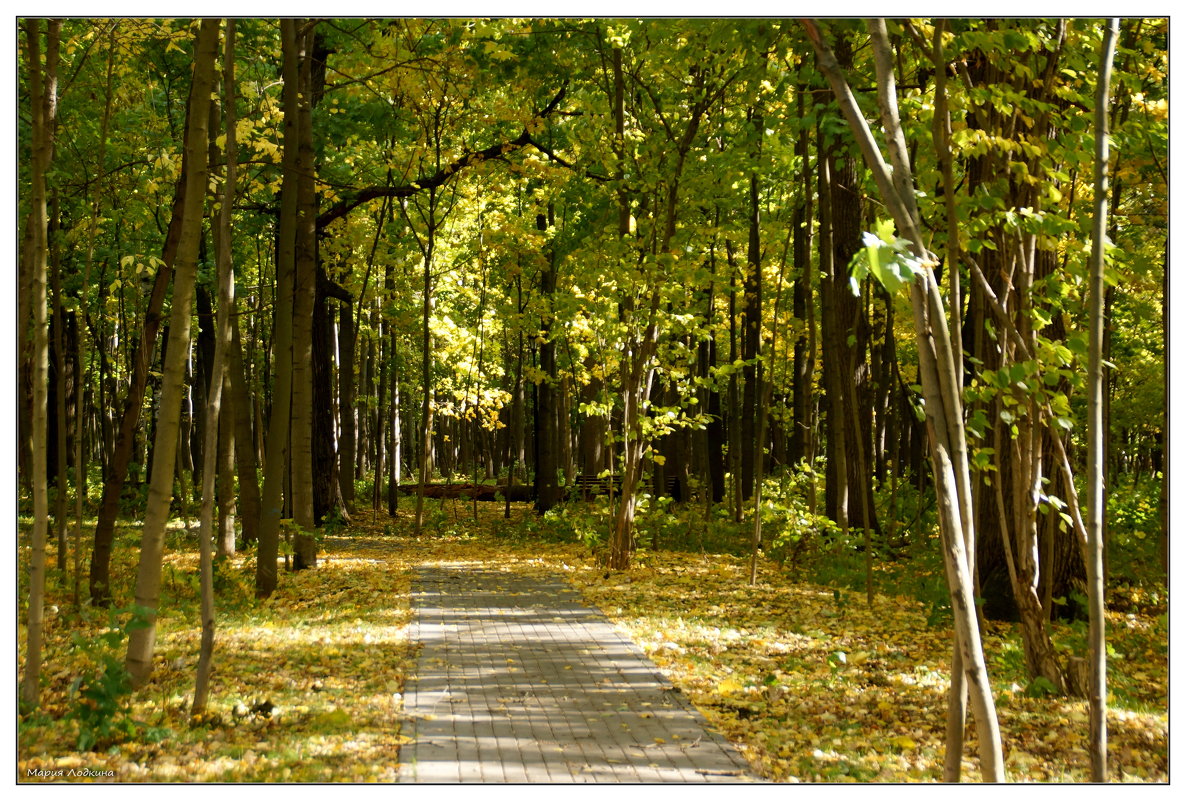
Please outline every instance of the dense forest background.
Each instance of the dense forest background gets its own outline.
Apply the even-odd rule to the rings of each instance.
[[[133,684],[151,675],[167,529],[200,518],[202,562],[251,554],[255,594],[269,597],[292,569],[316,568],[324,537],[379,509],[426,533],[447,498],[530,505],[545,519],[562,519],[608,570],[627,570],[638,552],[710,542],[758,561],[795,564],[839,550],[858,563],[853,586],[873,600],[877,572],[960,543],[974,617],[1020,622],[1027,670],[1059,693],[1092,694],[1092,670],[1050,643],[1050,622],[1091,618],[1093,574],[1107,591],[1164,583],[1168,569],[1168,19],[1127,18],[1116,25],[1106,106],[1098,94],[1109,25],[1100,19],[794,20],[765,19],[22,20],[19,39],[16,449],[20,514],[25,701],[36,706],[43,592],[47,574],[79,605],[149,609],[129,636],[125,662]],[[113,552],[138,546],[136,576],[113,577]],[[144,523],[137,541],[116,536],[126,519]],[[1097,408],[1103,449],[1093,462],[1092,416]]]

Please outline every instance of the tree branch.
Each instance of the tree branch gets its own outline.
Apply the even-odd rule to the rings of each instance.
[[[375,186],[362,189],[321,213],[317,219],[317,226],[320,231],[337,219],[345,216],[355,208],[377,198],[389,197],[398,198],[409,197],[424,190],[442,186],[463,169],[490,159],[496,158],[534,144],[528,125],[516,139],[489,146],[482,150],[469,152],[434,173],[407,184],[396,186]],[[536,120],[544,120],[555,111],[566,94],[568,85],[566,81],[552,100],[534,116]]]

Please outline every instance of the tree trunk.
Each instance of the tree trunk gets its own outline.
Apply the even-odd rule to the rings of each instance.
[[[558,483],[560,426],[557,410],[557,385],[556,348],[551,329],[553,316],[551,308],[556,286],[556,268],[553,250],[550,244],[545,247],[544,262],[540,276],[540,291],[544,307],[541,313],[539,355],[541,376],[537,386],[537,402],[534,419],[536,454],[535,488],[537,513],[544,514],[560,501],[560,488]],[[547,215],[537,214],[537,229],[544,233],[554,221],[553,209],[550,203]]]
[[[46,196],[46,177],[52,163],[57,102],[57,73],[59,49],[60,21],[47,22],[44,68],[42,64],[40,21],[29,20],[24,23],[33,142],[30,175],[30,209],[28,225],[32,235],[27,272],[31,280],[29,298],[33,326],[31,430],[32,450],[30,458],[33,501],[33,528],[31,542],[25,672],[21,679],[20,698],[23,707],[29,711],[39,706],[43,637],[48,513],[46,452],[48,359],[47,276],[48,226]]]
[[[345,289],[329,280],[320,267],[316,271],[316,293],[312,324],[313,425],[314,493],[314,524],[319,527],[328,514],[334,513],[340,520],[348,521],[349,517],[340,485],[338,436],[335,421],[335,394],[333,384],[333,355],[336,351],[333,334],[332,319],[326,302],[330,298],[341,301],[351,298]]]
[[[285,57],[283,63],[284,148],[282,158],[281,204],[277,236],[275,311],[272,348],[274,377],[271,411],[269,418],[257,554],[256,593],[263,598],[271,595],[277,585],[277,560],[284,488],[289,471],[289,435],[293,382],[293,326],[296,261],[298,116],[297,112],[298,68],[296,49],[297,25],[294,19],[281,19],[280,26]]]
[[[796,337],[793,351],[792,404],[792,430],[789,446],[789,460],[792,465],[801,465],[814,450],[812,441],[815,425],[812,413],[814,396],[813,382],[815,369],[813,275],[814,271],[811,259],[813,213],[812,192],[813,178],[808,157],[810,130],[805,125],[795,145],[795,152],[802,165],[802,195],[794,210],[792,218],[793,238],[792,251],[796,274],[792,298],[792,313],[795,319],[805,323],[804,330]],[[802,115],[802,94],[799,109]]]
[[[355,496],[355,486],[356,436],[354,375],[356,356],[356,331],[354,323],[354,307],[352,303],[343,303],[339,311],[338,356],[339,418],[339,464],[338,468],[340,489],[347,510],[352,512]]]
[[[206,409],[202,498],[199,529],[201,592],[201,640],[191,715],[197,716],[204,712],[207,704],[215,637],[215,616],[212,555],[215,497],[215,477],[219,456],[219,430],[226,432],[227,447],[231,447],[232,421],[220,418],[223,389],[226,384],[225,367],[230,341],[235,288],[231,246],[231,211],[234,203],[237,160],[236,135],[234,51],[235,21],[231,18],[227,23],[223,83],[225,111],[225,176],[214,240],[218,279],[218,309],[214,328]],[[225,485],[232,478],[227,457],[219,480]],[[220,538],[221,549],[225,548],[225,536]],[[233,531],[230,547],[233,553]]]
[[[761,425],[758,421],[760,398],[757,361],[761,347],[763,290],[759,192],[757,168],[755,164],[751,171],[748,194],[749,220],[745,278],[743,285],[743,305],[741,311],[741,357],[745,362],[742,372],[743,380],[740,414],[740,482],[743,497],[748,499],[753,496],[755,476],[758,471],[755,464],[762,446],[756,439]],[[750,115],[760,138],[764,127],[762,116],[751,109]],[[760,143],[750,157],[756,160],[760,152]]]
[[[205,461],[204,457],[205,435],[208,424],[206,417],[209,395],[211,391],[213,353],[215,348],[214,336],[215,319],[210,287],[200,283],[196,286],[196,299],[198,330],[195,343],[195,366],[191,388],[192,404],[191,411],[192,427],[191,438],[189,442],[195,489],[201,485]],[[211,114],[211,129],[217,129],[216,107]],[[199,258],[202,263],[208,262],[208,254],[202,253]],[[210,157],[211,165],[217,162],[213,152]]]
[[[1089,362],[1088,369],[1089,405],[1088,423],[1089,439],[1087,490],[1087,547],[1084,555],[1088,576],[1090,675],[1088,694],[1090,706],[1090,746],[1091,780],[1098,783],[1107,782],[1107,706],[1105,604],[1106,578],[1104,571],[1106,452],[1107,428],[1104,416],[1103,359],[1105,332],[1104,307],[1104,246],[1107,228],[1109,165],[1108,114],[1111,74],[1119,23],[1119,18],[1111,18],[1106,29],[1101,51],[1096,94],[1095,121],[1094,213],[1088,294],[1089,304]]]
[[[434,406],[433,402],[432,349],[432,337],[430,325],[433,302],[433,286],[431,270],[435,248],[436,221],[435,212],[437,199],[435,189],[429,189],[428,231],[422,248],[423,266],[422,324],[422,346],[421,359],[423,390],[419,475],[415,512],[414,535],[419,536],[422,531],[424,519],[424,490],[432,474],[432,451]]]
[[[223,353],[224,360],[222,368],[223,384],[221,399],[227,399],[228,403],[220,405],[217,469],[217,499],[218,513],[215,539],[218,558],[233,556],[236,551],[235,520],[237,513],[234,482],[235,468],[237,411],[233,404],[230,378],[227,372],[230,353]]]
[[[135,686],[143,686],[152,672],[165,528],[169,516],[179,432],[185,363],[189,347],[193,296],[207,178],[206,152],[208,137],[209,100],[214,85],[214,67],[218,46],[219,20],[204,19],[196,37],[193,75],[188,108],[185,147],[190,165],[184,192],[184,210],[174,270],[173,296],[167,357],[164,366],[160,407],[155,435],[153,470],[144,522],[135,596],[137,606],[147,611],[148,626],[131,632],[125,665]]]
[[[64,341],[65,315],[62,303],[62,290],[60,250],[57,246],[59,218],[57,196],[55,192],[52,218],[49,222],[47,240],[52,265],[53,305],[54,399],[54,444],[56,486],[54,519],[57,568],[65,581],[68,567],[66,525],[67,493],[68,489],[67,460],[68,431],[67,426],[67,362],[65,356]]]
[[[315,567],[317,558],[314,492],[314,379],[313,319],[317,288],[315,162],[312,138],[312,23],[298,21],[294,50],[291,55],[298,65],[296,192],[297,208],[293,326],[293,382],[291,420],[292,454],[291,460],[293,521],[295,529],[292,567],[297,570]]]
[[[235,466],[238,477],[238,500],[237,507],[244,543],[258,543],[261,514],[261,504],[255,442],[251,420],[253,408],[244,369],[238,322],[233,319],[227,368],[229,376],[230,404],[233,409],[234,431],[233,440],[238,444],[234,449]],[[256,424],[262,427],[262,422],[257,418]]]
[[[869,371],[867,361],[869,330],[861,299],[853,294],[848,279],[848,267],[859,246],[862,218],[856,158],[840,153],[838,148],[829,152],[825,160],[830,173],[829,189],[832,256],[831,280],[820,288],[829,295],[833,318],[830,326],[825,326],[829,357],[825,370],[837,371],[835,383],[830,385],[837,394],[829,404],[834,416],[829,425],[829,434],[835,434],[838,425],[846,429],[843,436],[847,474],[847,520],[850,525],[867,526],[872,534],[880,534],[873,496],[873,476],[863,455],[870,450],[871,414],[868,387]]]

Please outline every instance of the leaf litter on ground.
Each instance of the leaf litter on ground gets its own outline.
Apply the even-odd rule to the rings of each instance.
[[[500,504],[481,504],[476,522],[469,508],[443,502],[422,537],[412,537],[410,516],[358,513],[349,528],[325,539],[317,569],[283,574],[276,594],[260,602],[253,596],[254,559],[242,554],[220,565],[218,631],[210,710],[200,721],[188,715],[198,642],[196,547],[185,541],[167,555],[154,677],[132,698],[129,714],[143,725],[169,732],[165,739],[131,738],[79,754],[69,686],[83,666],[69,646],[71,632],[103,629],[99,614],[71,615],[62,582],[49,582],[52,613],[47,627],[45,703],[19,728],[18,782],[39,781],[34,772],[86,767],[97,781],[170,782],[393,782],[397,778],[404,680],[415,664],[416,644],[408,641],[412,572],[419,563],[468,564],[528,575],[564,575],[648,654],[665,674],[748,759],[755,773],[769,780],[796,782],[928,782],[941,780],[951,634],[942,626],[927,626],[928,610],[914,598],[879,596],[871,608],[849,591],[797,580],[773,563],[764,563],[757,585],[748,585],[748,561],[724,554],[640,551],[631,570],[611,574],[587,547],[540,535],[529,507],[517,503],[506,520]],[[1072,782],[1088,780],[1086,703],[1080,699],[1030,697],[1010,655],[1018,646],[1009,625],[989,624],[985,637],[1011,782]],[[1131,658],[1111,661],[1110,681],[1125,693],[1109,714],[1109,751],[1114,781],[1161,782],[1168,779],[1168,674],[1165,630],[1150,617],[1130,612],[1110,621],[1111,647]],[[968,720],[964,778],[978,777],[974,725]],[[134,552],[126,548],[114,566],[117,585],[134,575]]]

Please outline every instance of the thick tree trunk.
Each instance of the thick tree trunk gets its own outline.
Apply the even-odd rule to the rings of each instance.
[[[874,482],[868,459],[864,458],[871,446],[872,415],[868,385],[869,371],[867,361],[869,329],[861,299],[852,293],[848,279],[848,265],[859,246],[862,218],[856,159],[831,151],[826,160],[830,172],[832,265],[831,278],[827,285],[833,317],[830,329],[829,359],[826,369],[838,372],[833,386],[836,395],[830,406],[835,415],[829,426],[829,434],[836,433],[836,426],[843,426],[848,495],[847,519],[850,525],[867,526],[872,534],[880,535],[873,496]]]

